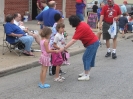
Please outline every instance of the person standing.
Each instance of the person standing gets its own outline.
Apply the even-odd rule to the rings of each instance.
[[[124,1],[122,6],[121,7],[120,6],[122,15],[124,13],[128,14],[127,11],[126,4],[127,6],[127,1]]]
[[[36,4],[37,6],[37,11],[38,15],[43,9],[43,6],[41,4],[41,0],[37,0]]]
[[[43,8],[44,7],[43,11],[50,9],[49,8],[47,4],[46,0],[41,0],[41,4]]]
[[[97,7],[98,1],[95,1],[95,5],[93,5],[92,9],[94,13],[97,13],[98,5]]]
[[[51,50],[49,44],[50,37],[52,32],[51,29],[50,30],[47,26],[46,28],[44,28],[42,32],[40,34],[41,38],[40,43],[41,51],[41,55],[39,61],[39,62],[42,66],[40,76],[40,83],[37,85],[41,88],[49,88],[50,86],[50,85],[45,83],[47,70],[50,65],[51,67],[50,57],[51,55],[49,54],[54,53],[58,53],[58,51],[56,50]]]
[[[36,19],[39,21],[43,21],[43,25],[45,25],[42,27],[46,27],[44,26],[51,28],[52,30],[52,28],[55,23],[55,19],[54,18],[55,14],[59,13],[60,14],[62,18],[64,18],[58,10],[56,10],[56,2],[54,1],[49,1],[48,3],[49,9],[44,11],[37,16]],[[64,74],[66,73],[61,70],[61,71],[59,72]],[[49,75],[52,75],[52,73],[49,73]],[[55,68],[52,70],[55,71]]]
[[[37,16],[36,19],[40,21],[43,21],[43,25],[49,27],[53,27],[54,23],[55,23],[54,16],[56,13],[62,14],[57,10],[55,10],[56,8],[56,2],[55,1],[51,1],[47,4],[49,5],[49,9],[44,11]]]
[[[99,24],[101,12],[104,5],[105,5],[102,1],[102,3],[100,3],[100,8],[97,9],[98,22],[98,31],[97,35],[99,39],[99,42],[101,37],[102,32],[99,28]]]
[[[77,16],[73,15],[69,18],[69,22],[72,27],[76,27],[76,30],[71,41],[63,48],[62,47],[61,51],[65,50],[78,41],[78,40],[82,41],[83,44],[86,49],[85,51],[82,59],[83,59],[84,68],[84,72],[80,74],[79,75],[78,81],[79,79],[79,81],[88,80],[90,79],[90,75],[89,75],[91,68],[95,66],[95,59],[98,47],[99,47],[99,42],[97,37],[93,32],[88,24],[84,22],[81,22],[79,18]]]
[[[84,21],[84,10],[86,5],[85,4],[83,0],[82,1],[81,3],[76,2],[76,15],[81,19],[79,20]]]
[[[100,24],[99,28],[102,29],[103,33],[103,39],[107,40],[106,41],[107,53],[105,56],[105,57],[109,57],[111,56],[110,41],[111,37],[108,31],[110,27],[113,23],[113,20],[117,21],[119,18],[121,14],[120,7],[116,4],[114,4],[114,0],[108,0],[107,2],[108,4],[103,7],[102,10],[100,18],[100,20],[99,24]],[[116,51],[117,41],[117,37],[118,29],[116,35],[113,39],[113,48],[112,55],[112,59],[116,59],[117,58]],[[102,24],[103,21],[103,26]]]
[[[124,29],[127,23],[128,23],[127,14],[125,13],[123,13],[123,16],[119,18],[119,28],[122,33],[122,38],[126,38],[125,37],[124,33],[125,35],[124,30]]]

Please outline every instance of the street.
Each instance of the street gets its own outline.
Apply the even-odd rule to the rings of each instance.
[[[54,76],[51,76],[47,75],[46,83],[47,83],[51,84],[51,88],[47,89],[41,89],[37,86],[39,82],[40,66],[38,67],[33,68],[20,72],[6,76],[0,78],[0,99],[133,99],[133,47],[133,42],[131,42],[131,38],[127,40],[122,40],[118,42],[117,53],[118,58],[114,61],[111,57],[109,58],[105,58],[106,51],[105,44],[101,47],[99,47],[96,59],[96,65],[91,71],[90,76],[90,80],[88,81],[79,81],[77,80],[78,76],[78,74],[83,72],[82,55],[83,53],[76,55],[71,57],[70,60],[71,65],[69,66],[62,66],[62,70],[67,72],[67,74],[63,75],[66,79],[64,83],[54,82],[53,80]]]

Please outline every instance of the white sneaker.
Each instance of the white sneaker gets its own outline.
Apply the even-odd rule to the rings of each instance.
[[[81,77],[85,75],[84,71],[83,73],[82,73],[77,76]]]
[[[89,75],[83,75],[83,76],[78,78],[79,81],[86,81],[84,80],[88,81],[90,79]]]

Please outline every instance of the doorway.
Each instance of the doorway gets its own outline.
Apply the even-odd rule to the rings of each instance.
[[[32,0],[32,20],[35,20],[37,15],[37,5],[36,4],[37,0]]]

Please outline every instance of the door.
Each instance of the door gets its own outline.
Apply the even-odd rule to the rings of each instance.
[[[37,0],[32,0],[32,20],[35,20],[35,18],[37,15],[37,5],[36,4]]]

